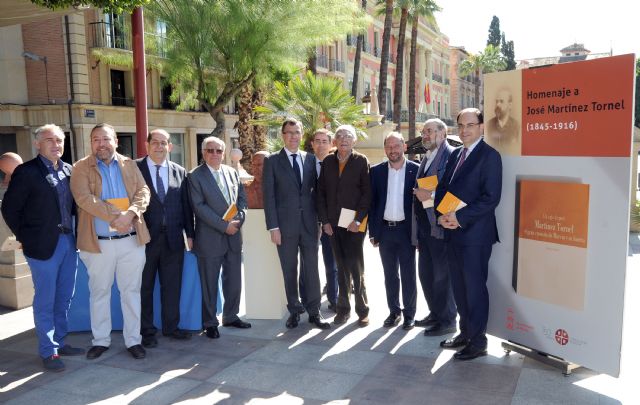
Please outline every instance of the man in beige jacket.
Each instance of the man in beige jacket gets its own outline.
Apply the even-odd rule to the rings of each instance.
[[[150,191],[134,160],[116,153],[117,139],[115,129],[110,124],[99,124],[91,131],[91,146],[92,154],[76,162],[71,182],[71,189],[78,208],[78,236],[77,246],[80,251],[80,258],[85,263],[89,277],[91,327],[93,335],[92,346],[87,353],[87,359],[96,359],[109,348],[111,328],[111,291],[115,276],[120,293],[124,324],[123,335],[127,349],[135,359],[144,358],[146,354],[141,344],[140,325],[141,317],[140,294],[141,278],[145,260],[145,244],[151,240],[143,216],[150,200]]]

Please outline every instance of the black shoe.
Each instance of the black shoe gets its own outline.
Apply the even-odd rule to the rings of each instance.
[[[127,349],[134,359],[142,359],[146,357],[146,352],[143,347],[139,344],[135,345],[128,348]]]
[[[242,329],[251,328],[251,323],[242,321],[241,319],[237,319],[233,322],[223,323],[224,328],[225,327],[233,327]]]
[[[325,284],[322,290],[322,295],[326,295],[327,293],[327,284]]]
[[[42,359],[43,365],[43,367],[47,370],[56,372],[60,372],[66,369],[64,364],[60,359],[59,355],[52,355],[52,356],[45,358]]]
[[[433,318],[430,313],[430,315],[429,315],[423,319],[415,321],[415,326],[422,327],[424,327],[432,325],[438,323],[438,321],[434,318]]]
[[[177,329],[170,333],[163,333],[163,337],[164,336],[177,340],[186,340],[190,339],[193,335],[189,332],[181,329]]]
[[[290,315],[286,322],[286,326],[288,329],[292,329],[297,327],[300,319],[300,314],[298,313],[294,313]]]
[[[64,346],[60,347],[59,347],[57,351],[59,356],[75,356],[85,354],[85,350],[81,348],[76,348],[66,344]]]
[[[330,325],[329,323],[324,321],[324,320],[320,314],[316,315],[313,315],[309,316],[309,323],[310,323],[314,324],[317,328],[325,330],[330,329]]]
[[[142,336],[142,346],[148,348],[153,348],[157,347],[158,343],[157,338],[153,335],[145,335],[147,336]]]
[[[306,311],[304,307],[300,307],[298,310],[298,314],[304,314]]]
[[[468,340],[464,338],[459,334],[452,338],[444,340],[445,341],[440,342],[440,347],[447,349],[453,349],[466,346],[468,344]]]
[[[477,347],[470,344],[454,354],[454,359],[459,360],[470,360],[474,359],[478,357],[487,355],[487,351],[486,347]]]
[[[334,318],[333,323],[337,325],[345,324],[350,317],[350,314],[340,314],[338,313]]]
[[[392,327],[398,325],[401,319],[401,315],[392,313],[384,320],[383,325],[385,327]]]
[[[211,339],[218,339],[220,336],[217,326],[206,327],[205,332],[206,336]]]
[[[336,313],[337,313],[337,309],[336,304],[330,302],[328,305],[328,310],[332,311]]]
[[[404,329],[402,330],[410,330],[414,328],[415,324],[415,320],[412,318],[407,318],[405,317],[402,328]]]
[[[457,329],[455,326],[445,327],[441,324],[440,323],[436,323],[428,326],[425,328],[424,333],[425,336],[440,336],[451,333],[455,333]]]
[[[92,346],[88,351],[86,354],[86,358],[91,360],[99,357],[110,348],[103,346]]]

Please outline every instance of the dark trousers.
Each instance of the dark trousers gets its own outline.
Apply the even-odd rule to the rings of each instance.
[[[489,299],[488,290],[486,285],[488,273],[488,263],[491,255],[492,245],[465,246],[452,243],[447,243],[447,249],[451,274],[451,279],[455,300],[460,318],[460,325],[461,335],[469,340],[471,345],[478,347],[487,347],[486,332],[489,308]]]
[[[429,235],[419,234],[418,239],[419,258],[418,261],[418,272],[424,295],[430,311],[429,316],[437,321],[444,327],[455,326],[456,318],[456,307],[450,279],[450,272],[447,255],[446,246],[443,239],[437,239]]]
[[[317,233],[313,234],[303,234],[296,236],[286,236],[282,235],[282,242],[277,248],[283,274],[286,298],[287,298],[287,308],[291,314],[300,312],[303,304],[310,316],[319,314],[321,296],[318,269],[318,264]],[[300,254],[300,277],[298,274],[298,254]],[[299,284],[303,284],[304,294],[298,290]],[[302,296],[302,305],[299,297]]]
[[[349,314],[351,310],[350,299],[352,281],[355,293],[355,310],[359,317],[363,317],[368,315],[369,310],[364,279],[364,268],[363,245],[365,233],[361,232],[354,233],[342,228],[333,225],[333,234],[331,238],[331,242],[338,269],[338,289],[337,314]]]
[[[338,282],[337,269],[331,246],[330,238],[326,233],[322,232],[320,240],[322,255],[325,269],[327,292],[327,299],[331,304],[335,305],[337,301],[338,291]],[[304,282],[304,272],[302,268],[304,261],[301,257],[301,267],[299,282],[300,298],[305,305],[306,301],[306,294]]]
[[[145,336],[154,335],[158,329],[154,326],[153,303],[153,298],[156,276],[158,274],[160,286],[162,330],[163,334],[169,334],[177,330],[180,319],[180,300],[184,255],[184,249],[170,249],[165,232],[161,233],[147,244],[145,249],[146,261],[143,269],[141,285],[141,334]]]
[[[416,298],[417,294],[416,279],[415,247],[411,243],[410,230],[406,229],[409,225],[405,222],[396,226],[383,225],[379,243],[379,250],[385,278],[385,287],[388,307],[391,313],[398,314],[402,311],[406,319],[414,319],[416,310]],[[402,298],[404,309],[400,307],[400,287],[402,287]]]
[[[222,268],[222,288],[224,299],[222,318],[223,323],[229,323],[239,319],[237,315],[239,311],[242,284],[241,267],[241,253],[228,250],[224,255],[211,257],[207,256],[198,256],[198,268],[200,276],[202,291],[202,312],[203,328],[218,326],[219,322],[217,318],[218,282]]]

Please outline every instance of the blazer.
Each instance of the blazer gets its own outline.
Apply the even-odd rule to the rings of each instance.
[[[195,234],[193,250],[197,256],[208,257],[223,256],[228,250],[239,254],[242,249],[242,236],[240,231],[230,236],[225,233],[228,223],[222,219],[229,206],[226,201],[209,168],[206,164],[202,164],[190,172],[187,178],[191,204],[195,218]],[[247,201],[245,192],[237,171],[227,165],[221,164],[220,169],[230,193],[231,201],[236,203],[238,210],[237,218],[244,224],[247,206]]]
[[[46,178],[50,174],[47,168],[38,155],[35,158],[20,165],[16,168],[2,202],[2,214],[8,226],[22,245],[24,254],[28,257],[40,260],[46,260],[52,257],[55,250],[61,230],[58,226],[61,222],[58,196],[55,188],[50,185]],[[60,161],[66,173],[71,173],[72,168],[70,164]],[[72,216],[75,212],[75,206],[72,200]],[[69,181],[68,177],[62,181]]]
[[[188,238],[194,238],[194,219],[188,195],[188,186],[186,180],[186,172],[183,167],[170,161],[166,161],[169,168],[168,185],[164,203],[160,199],[153,184],[152,175],[149,170],[148,162],[149,156],[136,160],[139,169],[151,193],[149,205],[144,213],[144,217],[152,240],[160,237],[164,220],[165,231],[170,249],[173,250],[184,249],[183,230]]]
[[[102,192],[102,177],[97,165],[97,161],[94,155],[89,155],[75,163],[73,175],[71,179],[71,189],[78,208],[78,234],[77,241],[78,249],[93,253],[100,253],[99,245],[94,224],[94,216],[110,223],[121,213],[116,207],[100,199]],[[136,215],[132,222],[137,234],[138,245],[144,245],[149,242],[150,236],[143,215],[149,203],[150,191],[144,180],[140,171],[134,161],[123,155],[116,154],[122,177],[129,201],[128,211],[132,211]]]
[[[315,201],[316,183],[316,160],[314,155],[300,151],[299,155],[303,156],[302,167],[302,184],[299,186],[292,166],[285,150],[281,148],[280,152],[273,153],[264,160],[262,183],[266,226],[267,230],[278,228],[283,235],[292,236],[305,232],[310,235],[317,235],[318,229]]]
[[[466,159],[451,182],[452,175],[463,147],[456,148],[449,158],[443,179],[439,182],[436,190],[435,207],[439,204],[446,192],[450,192],[468,205],[455,213],[461,227],[453,230],[445,229],[445,240],[462,245],[477,245],[492,244],[499,241],[495,213],[495,209],[500,201],[502,182],[502,165],[501,158],[498,152],[481,139],[473,151]],[[440,215],[436,210],[436,215]]]
[[[371,190],[369,172],[369,163],[365,155],[352,151],[341,175],[339,171],[339,163],[337,157],[337,152],[330,154],[324,159],[320,176],[318,180],[317,207],[319,219],[323,225],[329,223],[333,226],[337,226],[341,209],[346,208],[356,211],[355,221],[362,222],[367,215],[371,199]]]
[[[379,241],[383,227],[384,213],[386,206],[388,186],[388,180],[389,166],[388,162],[383,162],[371,168],[370,172],[372,197],[369,212],[369,237]],[[413,189],[418,170],[419,165],[409,159],[405,159],[406,163],[403,194],[403,208],[405,220],[408,224],[412,224],[412,209]],[[407,227],[408,236],[412,235],[411,234],[412,225]]]

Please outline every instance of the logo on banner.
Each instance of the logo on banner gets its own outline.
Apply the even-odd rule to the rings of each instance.
[[[562,329],[557,329],[555,333],[555,339],[557,343],[563,346],[567,344],[569,341],[569,336],[566,330]]]

